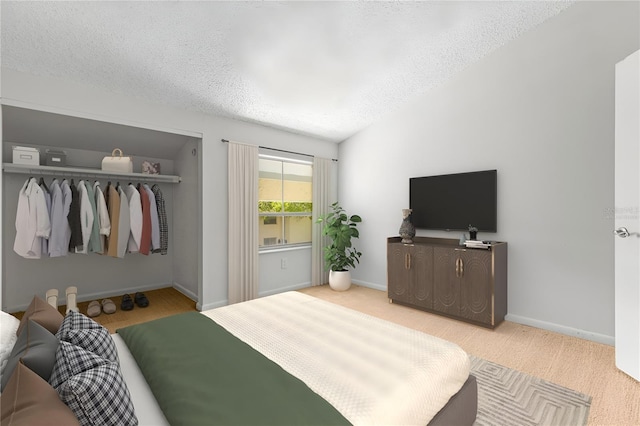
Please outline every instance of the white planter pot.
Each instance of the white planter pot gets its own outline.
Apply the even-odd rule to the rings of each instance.
[[[330,270],[329,277],[329,283],[331,288],[336,291],[345,291],[349,289],[351,285],[351,278],[350,271],[336,271]]]

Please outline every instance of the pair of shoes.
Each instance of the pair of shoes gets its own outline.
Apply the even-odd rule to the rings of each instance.
[[[66,288],[65,292],[66,294],[66,300],[67,306],[66,313],[69,313],[71,311],[79,312],[77,305],[77,287],[71,286]],[[58,289],[49,289],[46,293],[46,301],[53,307],[57,309],[57,301],[59,293]]]
[[[136,292],[133,300],[130,295],[126,294],[122,296],[121,309],[125,311],[133,310],[134,306],[134,299],[135,303],[138,307],[144,308],[149,306],[149,301],[147,297],[142,292]]]
[[[116,306],[114,302],[110,299],[103,299],[101,303],[96,300],[89,303],[87,310],[87,315],[90,317],[95,317],[100,315],[102,311],[107,314],[113,314],[116,310]]]

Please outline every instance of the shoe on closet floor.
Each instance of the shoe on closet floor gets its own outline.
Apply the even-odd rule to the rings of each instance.
[[[70,311],[79,312],[79,310],[77,306],[77,287],[73,286],[70,286],[65,289],[67,307],[66,311],[67,315]]]
[[[134,304],[133,300],[129,294],[126,294],[122,296],[121,309],[124,311],[129,311],[133,309],[134,308]]]
[[[114,302],[110,299],[103,299],[101,303],[103,312],[106,314],[112,314],[116,312],[116,306]]]
[[[53,307],[57,309],[57,302],[59,291],[56,289],[50,289],[46,291],[46,301]]]
[[[149,305],[149,301],[147,297],[142,293],[139,292],[135,294],[135,302],[138,307],[142,307],[142,308],[150,306]]]
[[[96,317],[100,315],[102,310],[101,303],[96,300],[89,302],[89,304],[87,310],[87,315],[90,317]]]

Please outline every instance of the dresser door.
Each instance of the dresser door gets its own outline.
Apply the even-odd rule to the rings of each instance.
[[[460,309],[460,299],[459,295],[460,289],[460,279],[458,275],[459,253],[457,249],[442,247],[434,247],[433,259],[434,263],[434,283],[433,310],[458,316]]]
[[[388,244],[387,262],[388,274],[388,298],[402,302],[410,303],[411,299],[409,283],[409,278],[408,257],[410,254],[408,247],[400,243]]]
[[[486,250],[467,250],[460,253],[461,264],[460,279],[460,315],[464,318],[480,322],[489,325],[493,325],[493,289],[492,266],[492,255],[490,251]]]

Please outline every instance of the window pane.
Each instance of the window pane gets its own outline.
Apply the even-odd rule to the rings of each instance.
[[[282,212],[282,168],[283,164],[282,161],[260,158],[259,161],[259,179],[258,186],[259,212]]]
[[[283,193],[284,209],[285,212],[304,212],[311,213],[312,209],[312,166],[308,164],[302,164],[283,162],[283,185],[284,189]]]
[[[282,217],[274,216],[259,216],[259,247],[282,244]]]
[[[311,243],[311,228],[312,230],[311,222],[312,218],[310,214],[309,216],[284,216],[284,228],[286,244],[290,244]]]

